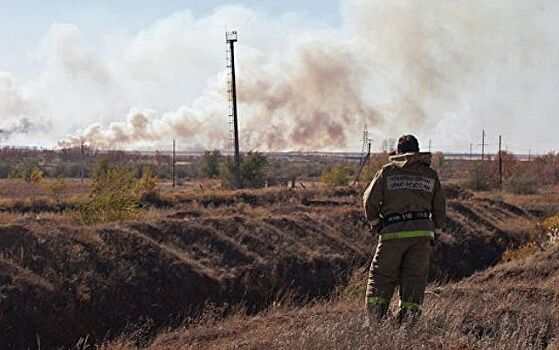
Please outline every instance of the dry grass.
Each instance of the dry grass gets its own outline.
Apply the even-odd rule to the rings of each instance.
[[[534,242],[529,242],[524,245],[518,248],[514,249],[507,249],[503,254],[501,258],[501,262],[507,262],[509,261],[522,259],[532,255],[542,250],[540,246]]]
[[[44,348],[75,344],[77,339],[89,333],[89,343],[123,332],[122,346],[132,346],[156,334],[159,327],[176,324],[186,316],[195,316],[208,303],[217,304],[227,315],[233,305],[243,304],[251,315],[267,308],[278,297],[290,292],[297,305],[333,294],[347,283],[352,270],[370,261],[375,240],[367,229],[356,190],[341,188],[327,191],[271,189],[259,191],[224,191],[212,190],[176,195],[170,208],[145,210],[137,220],[84,227],[76,226],[63,215],[42,213],[22,215],[3,213],[11,224],[0,226],[0,266],[0,293],[4,307],[0,323],[0,342],[8,348],[32,348],[39,333]],[[520,209],[498,201],[462,197],[449,201],[450,217],[443,238],[434,253],[433,264],[437,277],[456,280],[497,263],[507,248],[520,246],[530,239],[530,216]],[[346,298],[324,306],[273,309],[293,317],[301,312],[302,321],[313,324],[313,312],[322,316],[328,329],[306,329],[312,335],[322,330],[329,332],[340,325],[330,320],[326,306],[348,311],[343,321],[355,316],[355,325],[361,322],[360,304]],[[130,324],[142,324],[147,318],[152,324],[138,332],[125,331]],[[237,314],[238,322],[254,322],[243,314]],[[292,335],[285,337],[286,344],[296,346]],[[366,330],[342,329],[361,336]],[[207,324],[199,324],[199,331],[211,330]],[[204,347],[213,344],[186,342]],[[305,339],[306,335],[297,333],[297,337]],[[279,323],[278,331],[286,330]]]
[[[28,184],[21,180],[17,179],[0,179],[0,199],[13,201],[22,200],[27,200],[32,196],[32,192]],[[84,180],[84,184],[81,183],[79,179],[65,179],[66,189],[61,193],[60,200],[66,200],[88,194],[90,187],[90,180],[88,179]],[[37,188],[35,196],[36,199],[53,199],[53,194],[48,184],[55,180],[51,179],[45,179]]]
[[[361,298],[342,298],[299,308],[288,306],[273,307],[265,312],[253,317],[237,314],[222,320],[212,318],[186,325],[173,331],[164,332],[145,345],[146,349],[156,350],[171,349],[426,349],[559,349],[559,321],[559,246],[552,250],[527,258],[504,264],[460,282],[438,287],[431,287],[427,294],[423,316],[417,323],[399,325],[391,318],[367,327]],[[134,349],[134,340],[123,337],[116,342],[102,345],[100,349]],[[541,261],[551,262],[550,266],[542,269]]]
[[[555,185],[551,186],[545,186],[541,188],[537,194],[518,195],[504,192],[489,192],[478,194],[478,196],[494,199],[502,200],[508,203],[524,208],[533,214],[541,218],[558,214],[559,212],[559,185]]]
[[[51,222],[55,222],[62,225],[67,224],[71,224],[72,220],[69,216],[63,213],[53,213],[49,212],[35,213],[4,212],[3,212],[0,212],[0,225],[11,225],[15,224],[34,225],[40,225],[46,221]]]

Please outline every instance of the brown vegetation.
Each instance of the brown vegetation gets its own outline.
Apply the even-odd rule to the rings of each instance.
[[[559,299],[559,247],[524,259],[500,265],[456,283],[430,287],[426,295],[425,308],[422,318],[415,324],[405,323],[399,326],[392,317],[367,327],[360,293],[344,294],[339,298],[300,308],[289,305],[270,308],[265,312],[253,317],[238,313],[224,320],[210,317],[183,326],[173,331],[164,332],[146,345],[146,349],[156,350],[171,349],[426,349],[559,349],[559,310],[557,306]],[[118,340],[104,345],[101,349],[134,349],[134,340],[124,336]],[[363,285],[364,273],[357,275],[354,283]]]
[[[289,296],[295,305],[301,305],[310,299],[329,297],[346,284],[355,269],[368,263],[373,252],[374,238],[368,231],[360,206],[360,194],[349,187],[321,191],[271,190],[223,192],[207,191],[170,198],[172,206],[136,220],[82,227],[52,215],[11,217],[12,223],[0,227],[0,287],[2,315],[0,319],[0,342],[8,348],[31,348],[37,346],[37,334],[43,347],[72,344],[88,334],[88,341],[93,342],[125,332],[131,324],[149,324],[142,334],[151,335],[161,327],[177,325],[187,316],[196,316],[210,304],[220,309],[219,315],[228,314],[240,304],[250,314],[265,309],[281,298]],[[455,187],[449,203],[450,217],[443,237],[434,254],[432,275],[439,279],[458,279],[497,263],[508,247],[518,247],[537,238],[532,229],[531,216],[522,209],[498,200],[477,198]],[[523,224],[508,225],[512,219]],[[358,307],[350,303],[339,307]]]

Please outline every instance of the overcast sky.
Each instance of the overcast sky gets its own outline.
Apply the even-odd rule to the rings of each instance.
[[[244,148],[267,150],[360,150],[361,131],[366,123],[371,130],[375,149],[386,139],[405,133],[416,133],[425,146],[431,138],[434,150],[467,151],[471,142],[477,150],[482,128],[486,128],[491,151],[502,133],[505,145],[513,152],[545,152],[558,149],[559,109],[559,3],[545,0],[445,1],[430,0],[254,1],[120,0],[76,1],[0,0],[0,144],[55,146],[86,142],[102,147],[123,148],[164,148],[174,136],[185,149],[229,148],[227,116],[224,30],[239,29],[238,59],[241,126]]]

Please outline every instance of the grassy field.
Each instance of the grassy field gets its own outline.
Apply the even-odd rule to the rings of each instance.
[[[89,184],[70,179],[66,195],[56,202],[48,192],[48,182],[30,197],[23,182],[0,182],[0,295],[1,299],[0,342],[6,348],[22,349],[64,346],[119,348],[150,347],[155,349],[194,348],[386,348],[390,344],[397,348],[427,344],[431,348],[508,348],[507,344],[536,348],[550,347],[556,334],[557,306],[544,308],[544,304],[557,305],[556,274],[552,263],[544,276],[538,260],[553,260],[558,253],[551,248],[534,258],[523,259],[545,249],[545,231],[539,224],[546,216],[558,214],[554,206],[559,200],[555,187],[534,196],[510,196],[497,193],[473,194],[456,186],[447,187],[449,218],[442,238],[433,254],[425,317],[417,327],[397,327],[391,320],[379,325],[374,332],[363,326],[362,298],[365,267],[372,257],[376,238],[368,230],[360,205],[361,191],[349,188],[327,189],[312,186],[308,188],[223,191],[213,181],[186,183],[172,190],[168,182],[158,184],[165,206],[144,208],[135,219],[88,226],[78,225],[71,215],[79,198],[89,192]]]

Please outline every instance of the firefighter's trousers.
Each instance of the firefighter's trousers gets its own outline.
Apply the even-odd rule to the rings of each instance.
[[[383,316],[386,312],[395,289],[399,284],[400,309],[401,313],[411,312],[420,314],[428,276],[432,237],[419,237],[388,239],[384,240],[380,237],[376,252],[370,267],[366,296],[367,308]]]

